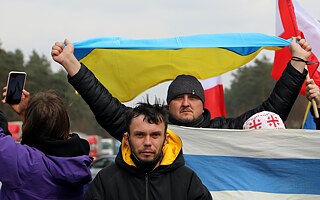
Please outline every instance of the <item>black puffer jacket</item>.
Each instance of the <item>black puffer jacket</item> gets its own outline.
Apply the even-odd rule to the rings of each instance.
[[[284,71],[282,76],[276,84],[269,98],[259,106],[235,118],[228,118],[220,117],[210,120],[210,113],[206,110],[203,115],[202,119],[197,121],[186,124],[181,124],[170,118],[170,123],[177,125],[182,125],[192,127],[231,129],[242,129],[243,123],[254,114],[263,111],[270,111],[278,114],[284,122],[286,120],[293,105],[299,93],[301,87],[307,75],[306,69],[303,74],[297,71],[289,62],[288,65]],[[131,108],[124,105],[111,95],[107,89],[98,81],[94,75],[86,66],[82,65],[80,71],[72,77],[69,77],[69,81],[87,103],[93,112],[99,124],[115,138],[121,141],[125,129],[124,120],[125,122],[124,114],[126,110]]]

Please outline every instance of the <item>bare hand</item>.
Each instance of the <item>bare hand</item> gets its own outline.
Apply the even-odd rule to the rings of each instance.
[[[9,104],[12,109],[23,119],[24,113],[26,109],[28,106],[30,99],[30,93],[24,89],[23,88],[21,100],[19,104]],[[7,87],[4,87],[2,97],[3,95],[2,103],[5,104],[5,100],[4,100],[6,96]]]
[[[320,90],[319,88],[315,83],[313,79],[308,79],[310,80],[306,80],[306,96],[309,101],[311,101],[311,99],[315,99],[318,109],[320,106]]]
[[[68,73],[71,76],[75,75],[80,69],[81,65],[79,61],[76,58],[73,53],[74,53],[74,45],[71,43],[70,43],[66,38],[64,42],[56,42],[54,46],[52,48],[51,53],[53,60],[62,65]]]
[[[70,57],[70,55],[73,55],[74,49],[74,47],[72,43],[70,43],[66,38],[64,42],[56,42],[54,46],[53,45],[51,53],[53,60],[54,60],[60,64],[63,65],[64,61],[65,63],[67,58]]]
[[[299,36],[297,37],[293,37],[290,46],[290,51],[292,55],[293,56],[298,57],[302,59],[307,60],[311,54],[312,47],[311,46],[305,39],[301,39],[301,37]]]
[[[292,57],[297,57],[303,60],[307,61],[309,57],[311,54],[312,47],[310,45],[305,39],[301,39],[301,38],[299,35],[298,37],[294,37],[293,36],[292,41],[290,44],[290,51],[292,55]],[[299,61],[291,60],[291,65],[297,70],[301,73],[304,71],[306,63],[304,62]]]

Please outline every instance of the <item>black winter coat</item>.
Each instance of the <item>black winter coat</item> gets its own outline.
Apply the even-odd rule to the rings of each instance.
[[[286,120],[295,101],[299,94],[300,89],[307,75],[306,69],[303,74],[297,71],[289,62],[281,77],[277,82],[269,98],[259,106],[251,110],[250,110],[235,118],[230,118],[218,117],[210,120],[210,114],[208,110],[205,110],[202,121],[196,122],[191,122],[187,124],[183,124],[175,123],[171,117],[170,120],[171,123],[177,125],[182,125],[192,127],[212,128],[231,129],[243,129],[243,123],[250,117],[256,113],[263,111],[268,111],[276,113],[285,121]],[[69,77],[69,81],[90,107],[98,122],[107,132],[120,141],[122,138],[125,131],[125,123],[124,125],[125,118],[124,113],[131,108],[124,105],[111,95],[107,89],[103,86],[89,69],[82,64],[80,71],[72,77]]]

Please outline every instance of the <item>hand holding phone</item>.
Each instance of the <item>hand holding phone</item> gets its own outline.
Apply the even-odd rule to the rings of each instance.
[[[22,92],[25,86],[26,78],[27,74],[24,72],[11,71],[9,74],[7,84],[7,88],[6,93],[5,102],[9,104],[19,104],[21,100],[22,94]]]

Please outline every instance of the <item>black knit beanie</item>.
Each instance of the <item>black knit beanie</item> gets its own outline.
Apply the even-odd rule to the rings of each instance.
[[[172,100],[179,95],[184,94],[193,94],[199,97],[200,99],[203,103],[204,105],[205,99],[204,94],[204,90],[201,83],[193,76],[189,75],[178,75],[175,80],[174,79],[170,85],[169,84],[167,95],[167,102],[168,106],[171,100]]]

